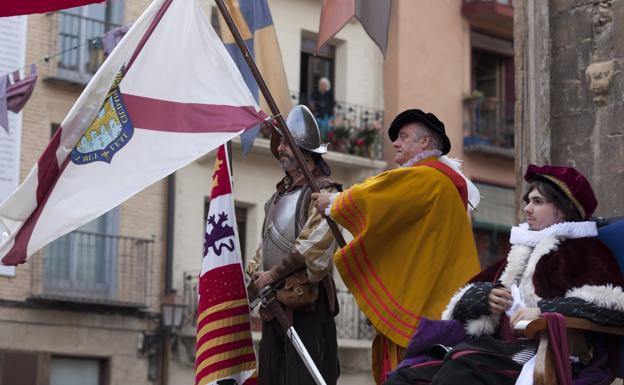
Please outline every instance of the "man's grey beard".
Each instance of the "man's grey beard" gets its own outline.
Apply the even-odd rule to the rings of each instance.
[[[284,154],[280,154],[280,158],[279,161],[281,166],[285,172],[290,172],[295,170],[298,168],[298,164],[295,158],[289,155]]]

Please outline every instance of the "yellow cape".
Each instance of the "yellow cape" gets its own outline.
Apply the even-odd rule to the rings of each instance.
[[[387,171],[352,187],[339,195],[331,207],[331,216],[354,235],[354,239],[334,255],[334,261],[345,283],[355,297],[360,308],[378,331],[400,346],[406,347],[418,324],[420,316],[438,320],[453,293],[480,270],[476,248],[467,214],[457,189],[450,178],[435,168],[418,164],[414,166]]]

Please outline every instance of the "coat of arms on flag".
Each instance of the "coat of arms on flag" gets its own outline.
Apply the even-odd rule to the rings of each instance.
[[[97,116],[80,140],[70,155],[71,161],[76,164],[84,164],[96,161],[102,161],[110,163],[114,154],[123,147],[132,137],[134,128],[123,101],[123,97],[119,88],[119,84],[123,77],[124,68],[122,68],[115,80],[106,98],[102,107]]]
[[[254,373],[256,365],[250,326],[249,307],[236,231],[236,222],[228,158],[223,145],[218,149],[215,165],[211,198],[207,221],[202,265],[199,284],[199,299],[196,348],[196,385],[247,385],[255,383]]]

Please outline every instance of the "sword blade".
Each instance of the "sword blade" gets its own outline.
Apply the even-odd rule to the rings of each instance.
[[[286,331],[286,335],[301,358],[317,385],[327,385],[323,378],[320,372],[316,366],[304,345],[293,326],[292,326]]]

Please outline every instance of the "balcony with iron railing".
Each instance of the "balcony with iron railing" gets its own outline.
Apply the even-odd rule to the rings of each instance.
[[[368,322],[365,315],[361,312],[352,294],[347,289],[338,289],[337,294],[340,311],[335,320],[338,338],[342,340],[342,346],[354,341],[370,341],[374,338],[375,333],[372,327]]]
[[[368,324],[365,316],[359,309],[354,297],[346,289],[339,289],[337,294],[340,313],[335,317],[337,335],[339,342],[339,347],[369,347],[374,334],[372,327]],[[199,281],[197,273],[184,273],[184,286],[183,295],[186,306],[185,320],[188,321],[183,329],[183,335],[194,335],[196,326],[198,303],[198,283]],[[260,319],[252,319],[252,330],[256,331],[260,331]]]
[[[79,231],[74,231],[48,245],[44,250],[41,258],[34,260],[32,272],[32,291],[31,300],[69,302],[114,307],[137,308],[149,307],[148,294],[150,286],[154,240],[114,235],[110,235]]]
[[[49,44],[53,52],[56,48],[60,54],[53,60],[49,78],[83,85],[87,83],[105,59],[101,41],[101,37],[107,32],[121,26],[117,24],[62,11],[48,14],[50,26]]]
[[[361,157],[373,160],[383,160],[383,128],[384,112],[381,110],[341,101],[335,101],[333,115],[326,119],[320,119],[312,107],[311,109],[317,118],[321,133],[322,141],[329,144],[328,149],[335,152]],[[296,92],[291,92],[291,99],[294,105],[301,103],[310,107],[307,97]],[[270,137],[271,131],[268,127],[262,130],[262,135],[265,139]]]
[[[479,96],[468,98],[464,101],[464,153],[481,153],[493,155],[498,155],[510,159],[514,159],[514,107],[513,103],[504,103],[494,98],[487,98]]]

